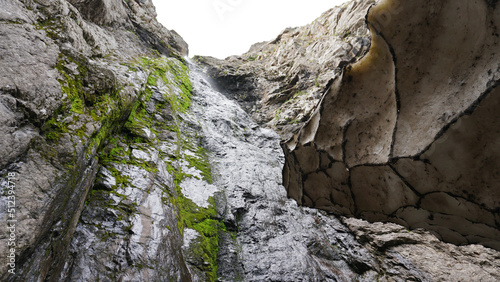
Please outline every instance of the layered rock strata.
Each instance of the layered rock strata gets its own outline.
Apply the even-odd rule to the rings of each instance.
[[[371,46],[369,52],[359,61],[346,67],[340,77],[336,78],[306,125],[292,138],[283,145],[286,155],[284,179],[288,194],[300,204],[330,211],[340,215],[359,217],[372,221],[392,221],[411,228],[424,228],[431,231],[444,241],[460,244],[476,243],[500,250],[500,174],[499,117],[500,103],[499,77],[500,63],[498,58],[500,11],[494,1],[409,1],[381,1],[370,9],[366,20],[371,32]]]

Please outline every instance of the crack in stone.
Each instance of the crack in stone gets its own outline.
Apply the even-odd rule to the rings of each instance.
[[[388,161],[383,163],[369,163],[361,164],[349,167],[351,168],[349,169],[353,169],[363,167],[383,167],[389,165]]]
[[[433,191],[422,195],[422,198],[424,198],[429,195],[442,193],[445,194],[446,194],[451,197],[457,199],[461,199],[465,201],[473,204],[488,212],[493,214],[497,213],[497,209],[491,209],[486,207],[482,204],[477,203],[470,199],[468,199],[462,196],[454,194],[448,191]]]
[[[366,18],[366,22],[368,26],[372,27],[375,32],[381,37],[387,46],[390,52],[393,61],[394,69],[394,89],[396,105],[397,109],[396,114],[396,120],[394,126],[391,144],[388,158],[391,159],[393,156],[395,143],[396,141],[396,136],[398,125],[400,119],[401,101],[398,86],[398,76],[397,59],[395,51],[392,45],[388,41],[385,37],[383,33],[377,29],[374,25],[369,22],[368,17],[369,13],[368,11]]]
[[[391,164],[387,164],[387,166],[391,168],[393,172],[397,175],[404,184],[411,190],[420,198],[422,198],[422,194],[415,189],[396,169]]]
[[[351,197],[353,201],[353,212],[352,210],[353,215],[358,215],[358,208],[356,199],[355,195],[353,191],[352,180],[352,172],[346,165],[346,167],[348,171],[347,186],[349,187],[349,191],[351,195]]]
[[[416,209],[425,211],[433,215],[442,215],[446,216],[459,217],[457,215],[446,213],[436,211],[432,211],[412,205],[407,205],[399,208],[395,211],[386,217],[390,218],[396,218],[403,221],[408,222],[403,218],[401,218],[397,216],[398,212],[407,208],[414,208]],[[483,222],[478,222],[468,219],[464,217],[460,217],[460,218],[472,224],[475,224],[488,226],[493,228],[494,227],[490,225]],[[458,233],[464,236],[463,234],[462,234],[458,231],[450,227],[446,227],[446,229],[448,229]],[[440,227],[444,227],[440,225],[431,224],[430,222],[426,221],[427,224]],[[408,227],[414,229],[411,224],[408,224]],[[439,192],[434,192],[430,194],[437,193],[441,193]]]
[[[383,81],[386,107],[390,110],[385,117],[389,123],[375,124],[384,130],[384,135],[375,142],[383,141],[384,148],[375,152],[377,159],[369,158],[362,158],[363,149],[368,150],[363,142],[358,145],[357,140],[363,140],[359,136],[367,131],[358,125],[363,123],[364,116],[354,111],[336,115],[329,112],[328,106],[336,105],[339,98],[327,94],[337,94],[329,87],[322,96],[317,113],[326,115],[320,121],[315,134],[322,130],[325,135],[324,139],[328,137],[334,141],[322,140],[319,146],[325,147],[319,151],[316,138],[311,140],[319,157],[319,168],[314,167],[308,163],[296,164],[315,171],[307,174],[300,185],[308,184],[309,194],[322,196],[316,199],[314,206],[318,203],[326,207],[330,202],[332,206],[346,208],[348,203],[355,217],[378,219],[405,223],[409,226],[408,221],[420,224],[428,224],[427,215],[448,217],[453,217],[452,223],[448,223],[440,217],[437,222],[442,223],[430,229],[452,242],[456,236],[457,243],[465,242],[452,232],[465,236],[449,227],[457,222],[454,229],[461,229],[464,234],[471,232],[488,236],[495,236],[495,232],[490,232],[488,228],[499,229],[500,224],[498,214],[500,209],[486,207],[491,201],[480,204],[476,203],[481,200],[480,196],[471,195],[465,192],[463,196],[458,196],[454,193],[460,194],[461,185],[474,185],[474,183],[469,183],[457,175],[460,187],[454,190],[452,186],[454,182],[448,178],[448,171],[441,167],[447,165],[446,160],[442,162],[433,161],[437,166],[432,165],[433,158],[423,159],[425,153],[442,141],[452,126],[460,121],[465,116],[473,114],[481,104],[500,84],[500,80],[493,77],[485,78],[485,85],[474,85],[474,96],[463,102],[458,109],[447,115],[445,120],[439,121],[447,124],[439,124],[419,141],[415,141],[418,146],[411,152],[407,152],[412,156],[394,156],[405,154],[406,151],[399,152],[399,146],[406,147],[402,140],[412,142],[408,137],[416,131],[405,137],[406,132],[414,124],[406,124],[406,116],[409,112],[402,112],[402,109],[412,106],[404,101],[413,93],[405,93],[403,88],[407,82],[403,80],[405,66],[411,62],[405,60],[403,54],[396,53],[398,45],[392,46],[388,40],[392,40],[392,37],[388,38],[374,26],[378,22],[374,17],[371,23],[368,19],[371,11],[374,15],[376,10],[371,10],[372,6],[365,17],[365,22],[371,31],[370,47],[387,46],[387,49],[374,48],[373,52],[378,51],[384,55],[384,64],[373,70],[384,72],[390,71],[389,75],[384,76],[388,82]],[[343,71],[336,79],[340,79],[335,85],[340,93],[344,91],[356,91],[355,78],[349,80],[350,65],[339,64]],[[367,106],[367,101],[354,101],[348,100],[344,104],[348,106]],[[342,183],[342,188],[350,190],[337,195],[338,178],[343,180],[347,175],[346,183]],[[332,156],[338,156],[347,171],[346,175],[339,169],[340,165],[335,164]],[[480,231],[468,231],[466,227],[459,227],[460,222],[467,226],[471,224],[478,224],[482,226],[473,226]],[[406,174],[404,166],[400,167],[399,160],[405,160],[401,165],[408,165],[409,171],[413,174]],[[466,94],[463,86],[455,85],[458,89],[455,94],[460,93]],[[351,170],[362,167],[363,174],[353,174]],[[371,199],[366,189],[373,189],[374,199]],[[359,89],[376,89],[369,85],[364,87],[360,84]],[[365,204],[374,206],[372,211],[365,210]],[[428,122],[434,121],[422,113],[420,118],[428,118]],[[406,220],[397,216],[402,211]],[[483,89],[487,87],[482,93],[478,93],[477,88]],[[471,234],[470,239],[476,243],[482,243],[472,238]],[[413,122],[418,122],[419,117],[415,116]],[[373,76],[368,78],[380,77],[376,72]],[[312,148],[308,148],[300,153],[308,152]],[[492,184],[488,184],[489,189],[494,188]],[[372,114],[368,110],[362,114]],[[352,198],[346,203],[344,198]],[[386,29],[382,27],[381,30],[387,33]],[[451,77],[449,84],[454,83]],[[381,41],[373,41],[381,37]],[[373,127],[374,122],[367,125]],[[354,128],[362,130],[354,132]],[[368,64],[375,62],[367,60]],[[380,211],[379,205],[385,212]],[[397,55],[399,54],[399,68]],[[442,83],[439,79],[435,83]],[[324,119],[331,117],[331,121]],[[479,113],[488,113],[481,110]],[[413,208],[419,211],[414,213]],[[486,238],[491,241],[495,238]],[[358,138],[354,137],[359,132]],[[374,95],[378,100],[380,97]],[[440,189],[447,191],[436,191]],[[326,196],[328,191],[330,197]],[[416,133],[415,138],[419,139]],[[382,112],[379,107],[378,112]],[[435,134],[434,139],[431,134]],[[426,142],[430,142],[426,147]],[[371,163],[361,163],[367,161]],[[312,187],[316,185],[322,187]],[[332,175],[328,174],[328,170]]]
[[[423,194],[416,190],[406,178],[402,176],[396,168],[390,163],[386,164],[391,168],[402,181],[420,198],[419,203],[420,203],[422,199],[431,194],[443,193],[453,198],[457,198],[473,204],[490,213],[494,214],[499,212],[500,208],[494,209],[489,208],[482,204],[478,203],[471,199],[460,195],[458,195],[448,191],[433,191]],[[419,161],[432,166],[434,168],[435,168],[429,160],[415,159],[416,158],[407,157],[405,158],[398,158],[393,160],[402,160],[406,159],[414,161]],[[471,196],[469,193],[467,196]],[[419,209],[421,207],[418,205]],[[468,191],[464,191],[464,193],[466,192]]]
[[[448,130],[462,118],[465,116],[470,116],[474,112],[481,102],[489,96],[489,94],[493,92],[500,84],[500,79],[497,80],[480,95],[468,108],[463,111],[441,129],[436,135],[432,142],[412,158],[416,158],[420,159],[422,155],[426,153],[430,149],[434,143],[440,139]]]
[[[342,162],[343,162],[345,166],[349,168],[349,166],[347,163],[347,155],[346,151],[347,139],[347,132],[352,123],[352,119],[350,119],[344,126],[342,134],[342,145],[341,143],[342,151]]]

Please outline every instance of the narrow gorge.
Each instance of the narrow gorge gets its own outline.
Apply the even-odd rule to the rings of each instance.
[[[201,55],[188,59],[188,45],[179,34],[158,24],[152,0],[0,0],[0,220],[1,281],[500,281],[500,145],[498,89],[500,77],[499,40],[500,10],[496,1],[479,0],[415,1],[383,0],[354,0],[327,11],[308,26],[286,29],[273,40],[254,44],[247,53],[222,60]]]

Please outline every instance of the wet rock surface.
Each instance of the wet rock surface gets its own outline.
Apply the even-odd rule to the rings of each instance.
[[[199,121],[203,132],[201,142],[209,152],[215,185],[221,193],[215,198],[218,214],[225,224],[225,231],[219,234],[218,270],[218,279],[222,281],[373,281],[378,279],[382,281],[451,281],[461,276],[472,277],[468,272],[486,281],[499,279],[498,267],[500,263],[499,252],[477,245],[460,247],[442,242],[429,232],[424,230],[411,231],[397,224],[373,224],[360,220],[344,218],[340,220],[335,216],[320,210],[297,206],[294,200],[287,198],[280,173],[284,160],[283,154],[278,146],[280,138],[275,132],[258,126],[238,105],[211,87],[209,80],[194,67],[192,78],[194,93],[192,111]],[[453,263],[458,259],[461,263]]]
[[[0,169],[2,177],[16,172],[16,208],[14,213],[7,213],[6,185],[2,185],[2,207],[0,214],[2,222],[12,219],[16,219],[16,275],[8,275],[6,263],[0,266],[1,279],[29,281],[42,280],[56,280],[65,264],[67,251],[87,195],[92,186],[99,167],[97,158],[105,140],[126,121],[143,88],[145,74],[140,71],[136,72],[123,65],[135,61],[142,56],[154,56],[163,50],[160,45],[152,46],[136,34],[131,27],[148,30],[159,41],[170,38],[172,34],[154,21],[154,8],[149,1],[121,3],[114,1],[89,1],[95,3],[102,2],[107,24],[99,25],[82,15],[83,6],[76,7],[67,1],[26,1],[4,0],[0,6],[0,117],[2,134],[0,138]],[[162,46],[169,51],[165,55],[180,56],[187,45],[179,38],[176,47]],[[7,254],[9,234],[3,227],[0,232],[0,251]],[[118,19],[124,10],[128,17]],[[135,5],[133,11],[128,5]],[[155,46],[160,50],[153,52]],[[94,18],[97,23],[102,19]]]
[[[313,132],[327,121],[316,113],[302,132],[294,151],[284,154],[279,142],[306,121],[320,98],[327,106],[330,93],[342,85],[346,63],[370,59],[379,63],[371,71],[384,73],[385,80],[375,76],[377,88],[388,90],[374,93],[370,105],[366,107],[360,91],[353,106],[346,97],[338,96],[348,107],[333,112],[361,116],[364,120],[394,127],[404,120],[392,96],[402,94],[393,78],[401,74],[392,59],[394,53],[384,32],[372,37],[371,48],[379,51],[365,54],[370,44],[364,18],[374,1],[355,1],[329,11],[308,27],[287,29],[272,42],[254,45],[247,54],[224,61],[198,57],[199,67],[183,59],[188,46],[175,32],[158,25],[152,1],[2,0],[0,9],[0,121],[0,182],[2,189],[0,216],[2,223],[13,217],[8,212],[8,175],[16,173],[16,265],[15,276],[8,273],[8,264],[0,264],[2,281],[393,281],[416,281],[499,280],[500,256],[497,251],[479,245],[457,246],[444,243],[424,229],[408,230],[401,225],[376,223],[338,216],[358,207],[390,213],[397,204],[384,202],[386,194],[361,188],[386,183],[400,202],[419,205],[422,209],[438,209],[429,225],[442,228],[451,222],[459,233],[441,233],[475,242],[478,230],[499,224],[496,197],[485,198],[481,192],[494,194],[496,190],[476,190],[455,198],[462,190],[430,191],[428,187],[448,187],[450,164],[464,164],[453,169],[457,183],[488,181],[497,177],[487,173],[495,158],[476,157],[496,153],[496,143],[490,142],[497,132],[489,126],[495,123],[497,70],[491,67],[485,92],[476,98],[476,106],[440,119],[449,125],[421,155],[419,160],[406,154],[387,165],[397,148],[389,143],[391,130],[378,130],[355,120],[350,126],[378,136],[376,143],[361,136],[359,144],[332,134],[349,150],[349,155],[333,145],[317,152]],[[336,189],[307,189],[315,198],[313,208],[297,205],[291,186],[294,178],[284,174],[289,193],[283,186],[283,166],[307,173],[306,186],[316,188],[338,185]],[[396,215],[420,222],[430,214],[408,208]],[[9,232],[0,227],[0,253],[7,253]],[[489,50],[477,63],[495,64],[495,60],[486,60]],[[473,162],[476,175],[465,178]],[[467,80],[464,87],[483,91]],[[370,83],[357,82],[370,94]],[[282,129],[278,134],[265,126]],[[462,225],[464,217],[474,225]],[[484,50],[495,48],[493,40]],[[370,118],[380,111],[386,116]],[[204,68],[213,80],[202,74]],[[438,176],[429,179],[424,172]],[[358,191],[349,190],[357,183]],[[411,101],[418,109],[419,101]],[[365,162],[381,164],[365,166]]]
[[[223,93],[235,100],[259,123],[278,132],[283,139],[288,139],[310,116],[323,93],[329,89],[332,80],[340,74],[342,67],[357,60],[365,54],[369,47],[370,43],[368,30],[365,24],[365,17],[369,8],[375,1],[353,1],[332,9],[326,12],[310,24],[302,27],[288,28],[271,41],[254,44],[247,53],[240,56],[232,56],[222,60],[210,57],[198,57],[194,58],[217,83]]]
[[[375,268],[375,259],[357,243],[347,229],[335,218],[318,211],[297,206],[293,200],[287,199],[280,173],[283,163],[283,154],[279,144],[280,136],[271,130],[259,127],[243,109],[233,101],[229,100],[222,94],[212,89],[208,81],[198,72],[194,72],[193,82],[195,91],[193,110],[200,120],[205,121],[201,125],[204,131],[203,144],[210,153],[214,176],[214,184],[222,191],[223,198],[217,207],[229,233],[222,236],[219,244],[218,269],[219,279],[223,281],[315,281],[334,280],[349,281],[371,268]]]
[[[182,83],[181,74],[187,76],[186,70],[177,59],[144,59],[137,68],[142,68],[148,75],[143,96],[122,129],[111,137],[100,155],[100,168],[83,210],[74,234],[60,279],[67,281],[187,281],[192,279],[205,280],[202,271],[191,271],[183,253],[183,226],[180,203],[182,195],[179,182],[199,176],[197,168],[177,160],[187,159],[186,155],[198,157],[196,151],[187,147],[198,148],[197,143],[189,128],[178,116],[183,111],[175,106],[188,101],[189,97],[181,94],[190,86]],[[164,134],[173,138],[161,138]],[[184,176],[180,178],[181,170]],[[182,137],[184,144],[180,143]]]

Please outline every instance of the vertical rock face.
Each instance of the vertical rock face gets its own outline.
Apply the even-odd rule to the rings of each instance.
[[[476,74],[461,86],[482,92],[471,102],[456,89],[448,93],[465,106],[452,117],[440,117],[448,124],[426,143],[397,147],[399,126],[425,126],[403,117],[403,92],[399,83],[403,66],[412,71],[410,60],[395,59],[397,31],[389,37],[382,31],[393,15],[404,11],[375,8],[369,18],[372,35],[371,49],[364,17],[375,0],[355,1],[328,11],[309,26],[286,30],[274,41],[255,45],[248,54],[223,61],[198,58],[230,96],[241,102],[247,112],[260,107],[263,112],[251,114],[261,123],[279,128],[283,138],[306,119],[322,96],[322,105],[287,150],[285,182],[290,196],[322,210],[297,205],[282,186],[284,157],[278,133],[261,127],[235,102],[213,88],[210,80],[184,57],[188,45],[175,33],[157,24],[151,0],[0,0],[0,245],[0,280],[5,281],[416,281],[500,280],[500,252],[478,245],[458,246],[444,243],[424,229],[410,231],[395,223],[371,223],[355,218],[340,218],[324,210],[351,215],[404,218],[409,222],[425,223],[445,235],[455,223],[456,238],[489,238],[485,226],[495,231],[498,221],[497,199],[455,184],[477,181],[489,186],[499,144],[492,141],[497,134],[496,70],[492,69],[483,80],[479,68],[466,73],[454,59],[448,62],[457,78]],[[495,49],[485,33],[483,42],[476,40],[478,50],[474,64],[495,64],[485,56]],[[486,20],[496,15],[491,8],[483,5]],[[280,126],[279,122],[295,116],[300,121]],[[406,155],[419,146],[425,147],[419,155]],[[415,12],[426,7],[408,3]],[[415,113],[421,105],[414,101],[410,105]],[[418,47],[413,52],[419,56],[427,54]],[[349,62],[354,62],[363,59],[342,72]],[[239,99],[247,94],[256,100]]]
[[[359,174],[369,171],[366,179],[361,179],[357,186],[362,194],[367,181],[375,182],[387,172],[385,165],[391,162],[393,136],[398,117],[397,67],[394,63],[392,48],[372,26],[372,43],[364,42],[368,36],[365,20],[369,7],[376,1],[353,1],[343,6],[330,10],[308,26],[287,29],[274,40],[254,45],[248,53],[221,60],[204,57],[195,58],[228,96],[237,100],[258,122],[277,129],[282,138],[289,134],[297,124],[279,124],[284,117],[292,120],[307,116],[317,100],[320,93],[340,87],[342,79],[332,80],[343,75],[342,69],[350,62],[357,62],[366,52],[362,50],[371,44],[371,50],[356,66],[347,82],[357,76],[356,82],[349,85],[352,95],[337,96],[327,102],[331,107],[312,117],[302,131],[302,142],[293,153],[286,156],[286,163],[293,172],[284,175],[289,194],[298,199],[308,199],[302,195],[305,184],[317,200],[312,206],[340,214],[350,214],[356,203],[352,196],[349,168],[360,167]],[[442,242],[429,232],[422,229],[410,231],[404,226],[391,223],[372,223],[352,218],[343,218],[339,221],[330,213],[295,205],[284,198],[278,184],[282,180],[275,177],[268,166],[276,155],[271,138],[261,135],[241,117],[237,110],[231,110],[234,116],[221,123],[216,115],[206,114],[205,119],[216,120],[216,127],[208,141],[209,149],[215,153],[215,167],[220,173],[219,180],[227,199],[223,217],[231,237],[221,235],[218,274],[221,281],[301,281],[453,281],[459,279],[496,280],[500,259],[498,252],[482,246],[472,245],[460,247]],[[393,195],[401,189],[398,200],[412,202],[418,199],[405,190],[406,182],[395,177],[386,180],[395,187],[385,193]],[[360,131],[359,142],[344,143],[344,131],[355,137]],[[325,130],[321,134],[323,149],[314,147],[320,127]],[[378,210],[377,203],[366,197],[363,202]],[[232,133],[226,130],[222,141],[216,141],[228,125],[232,128]],[[226,105],[213,98],[206,104]],[[333,122],[336,130],[326,130]],[[384,211],[397,207],[386,205]],[[387,197],[382,193],[369,196]],[[293,92],[299,89],[304,91],[299,94]],[[334,206],[332,197],[339,203]],[[370,162],[370,166],[358,165]],[[260,155],[263,148],[267,153]]]
[[[499,81],[500,62],[498,58],[499,42],[500,10],[495,3],[486,1],[382,1],[370,9],[367,20],[372,36],[372,43],[368,54],[357,62],[345,68],[341,76],[334,81],[331,90],[324,95],[314,114],[301,131],[283,145],[286,155],[284,179],[288,194],[301,204],[327,210],[341,215],[359,217],[372,221],[392,221],[411,228],[424,228],[430,230],[443,240],[457,244],[477,243],[500,250],[500,150]]]
[[[14,220],[15,231],[0,228],[0,253],[15,255],[15,265],[7,266],[3,258],[0,267],[0,279],[24,281],[56,280],[67,263],[67,254],[89,191],[94,185],[95,177],[103,163],[98,159],[110,136],[118,132],[144,99],[151,67],[139,63],[142,56],[156,57],[160,54],[179,58],[187,53],[187,44],[174,32],[169,31],[156,22],[152,1],[79,1],[49,0],[31,1],[1,0],[0,5],[0,145],[0,169],[2,192],[0,218],[4,227],[8,219]],[[15,208],[11,197],[7,198],[7,187],[15,187]],[[17,176],[7,185],[7,174]],[[171,238],[180,242],[182,238],[174,234]],[[181,258],[178,262],[181,271],[183,262]]]
[[[186,122],[179,118],[179,114],[184,113],[190,102],[190,86],[187,76],[187,68],[179,61],[173,58],[151,59],[143,58],[137,67],[147,71],[147,82],[138,102],[122,128],[113,134],[99,154],[99,169],[72,238],[59,279],[75,281],[112,281],[116,280],[139,281],[186,281],[192,278],[204,280],[205,276],[202,271],[191,271],[192,266],[187,264],[182,250],[184,225],[184,214],[189,213],[183,204],[189,201],[181,192],[182,182],[193,179],[204,172],[193,164],[200,164],[206,161],[199,149],[196,138]],[[206,219],[201,207],[198,213],[199,218]],[[200,247],[193,243],[186,246],[191,248]],[[200,257],[201,264],[205,263],[204,258]],[[182,162],[187,159],[192,162]]]
[[[242,106],[259,123],[276,130],[284,139],[288,139],[309,117],[324,92],[330,87],[331,79],[339,75],[341,67],[358,59],[367,52],[370,43],[368,30],[365,24],[365,17],[369,8],[376,1],[369,0],[365,1],[351,1],[340,7],[332,8],[324,13],[310,24],[302,27],[287,28],[273,40],[254,44],[247,53],[240,56],[232,56],[223,61],[209,57],[195,57],[195,59],[224,90],[228,96],[237,100]]]

